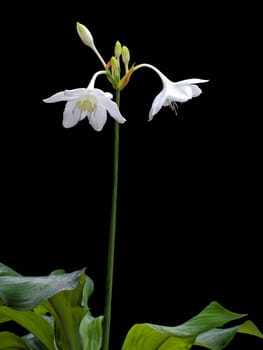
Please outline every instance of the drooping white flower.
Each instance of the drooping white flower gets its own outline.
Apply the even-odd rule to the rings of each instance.
[[[100,74],[105,74],[105,71],[99,71],[93,75],[90,83],[87,88],[79,88],[71,90],[65,90],[57,93],[48,98],[42,100],[47,103],[51,103],[63,101],[67,101],[65,107],[63,114],[63,125],[66,129],[74,126],[81,120],[87,117],[92,127],[97,131],[101,131],[107,120],[107,111],[118,123],[123,123],[127,120],[121,115],[117,104],[112,100],[112,94],[93,87],[96,77]]]
[[[135,69],[143,67],[147,67],[153,70],[158,74],[161,79],[163,84],[163,88],[159,94],[155,98],[152,104],[149,114],[149,121],[153,119],[154,115],[158,113],[163,106],[171,106],[172,110],[176,112],[177,104],[175,103],[179,102],[182,103],[200,95],[202,91],[196,84],[207,82],[210,80],[199,79],[193,78],[195,79],[188,79],[176,82],[173,82],[170,80],[161,72],[155,67],[149,64],[144,63],[139,65]]]

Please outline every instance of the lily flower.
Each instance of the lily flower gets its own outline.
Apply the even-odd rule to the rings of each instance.
[[[161,79],[163,84],[163,88],[161,92],[156,96],[152,104],[149,114],[149,120],[150,122],[153,118],[160,110],[164,106],[169,106],[176,114],[177,102],[182,103],[200,95],[202,91],[196,84],[207,82],[210,80],[198,79],[188,79],[176,82],[173,82],[167,78],[164,74],[155,67],[149,64],[144,63],[135,67],[136,71],[138,68],[147,67],[153,70],[158,74]]]
[[[118,123],[123,123],[127,120],[121,115],[117,104],[111,100],[113,96],[112,94],[93,87],[96,77],[100,74],[105,74],[105,71],[100,71],[95,73],[90,82],[87,88],[79,88],[71,90],[66,90],[56,93],[50,97],[42,100],[47,103],[51,103],[63,101],[67,101],[65,107],[63,115],[63,126],[66,128],[70,128],[76,125],[80,121],[87,117],[91,126],[97,131],[101,131],[107,120],[107,111]]]

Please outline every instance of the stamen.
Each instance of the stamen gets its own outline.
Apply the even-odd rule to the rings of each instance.
[[[169,106],[176,115],[177,115],[178,104],[173,100],[172,100],[169,105]]]

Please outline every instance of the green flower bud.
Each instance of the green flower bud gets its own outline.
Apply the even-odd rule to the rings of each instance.
[[[119,58],[120,57],[122,53],[122,49],[121,45],[119,41],[117,41],[115,45],[114,53],[116,58]]]
[[[90,32],[87,28],[87,27],[78,22],[76,26],[78,34],[83,43],[93,49],[94,49],[94,43],[93,38]]]
[[[130,54],[129,49],[125,46],[123,46],[122,49],[122,59],[125,66],[126,73],[128,70],[128,66],[130,59]]]
[[[117,60],[116,57],[112,56],[114,57],[111,57],[111,68],[113,76],[115,76],[115,77],[119,75],[119,65]]]

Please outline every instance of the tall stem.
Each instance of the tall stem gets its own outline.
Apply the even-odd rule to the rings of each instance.
[[[111,317],[112,295],[113,280],[114,262],[115,243],[116,231],[117,207],[118,181],[119,150],[119,123],[115,120],[114,145],[113,175],[112,201],[110,223],[109,235],[108,258],[107,267],[106,284],[105,299],[104,318],[103,341],[103,350],[109,350],[110,331]],[[119,107],[120,104],[120,91],[116,89],[116,102]]]

